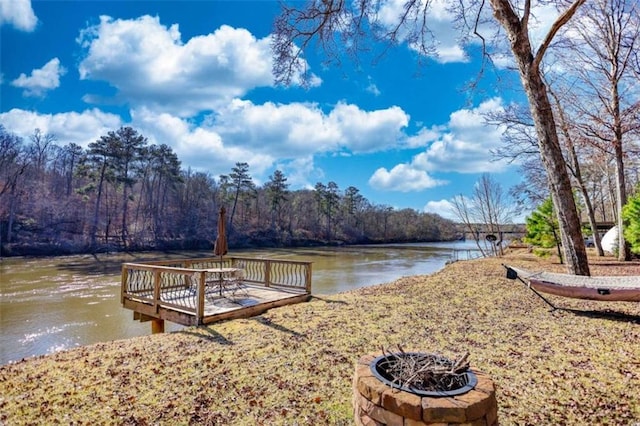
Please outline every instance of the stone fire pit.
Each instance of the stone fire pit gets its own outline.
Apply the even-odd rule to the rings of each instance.
[[[353,382],[353,396],[354,418],[356,425],[397,425],[401,426],[439,424],[464,424],[488,426],[497,425],[497,404],[494,384],[488,376],[476,370],[469,369],[458,375],[456,384],[437,377],[438,382],[446,382],[451,389],[444,390],[424,389],[401,383],[389,376],[386,367],[394,363],[401,354],[386,354],[378,353],[363,356],[356,364]],[[431,354],[408,353],[411,357],[420,359],[420,355],[429,356]]]

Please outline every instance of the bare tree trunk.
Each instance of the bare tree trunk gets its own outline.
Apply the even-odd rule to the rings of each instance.
[[[612,84],[612,107],[614,119],[614,141],[613,141],[615,157],[616,187],[616,223],[618,227],[618,260],[623,261],[627,261],[631,259],[630,249],[624,238],[624,231],[625,227],[622,212],[623,208],[627,201],[624,167],[624,155],[622,147],[622,140],[623,136],[622,125],[620,118],[620,100],[617,85]]]
[[[616,223],[618,227],[618,260],[623,261],[627,261],[631,259],[630,249],[624,237],[624,222],[622,214],[623,208],[627,201],[624,171],[623,156],[621,146],[621,144],[616,144],[616,196]]]
[[[104,180],[104,176],[106,168],[106,159],[101,167],[100,177],[96,195],[96,199],[95,203],[93,220],[90,235],[90,244],[93,249],[96,245],[96,238],[98,226],[100,210],[100,204],[102,199],[102,195]]]
[[[125,181],[123,185],[122,208],[121,233],[121,241],[123,245],[123,248],[127,248],[129,244],[128,237],[128,228],[127,224],[128,210],[128,186]]]
[[[538,143],[543,163],[546,169],[553,202],[560,226],[562,244],[569,272],[578,275],[590,275],[587,255],[580,225],[580,221],[574,199],[571,184],[558,138],[555,121],[545,85],[540,74],[540,63],[548,45],[559,28],[570,19],[577,9],[586,0],[578,0],[556,20],[538,52],[533,56],[528,31],[528,22],[530,10],[526,9],[521,20],[511,6],[509,0],[490,0],[495,17],[507,33],[529,104],[538,137]]]
[[[10,191],[9,196],[9,213],[7,229],[7,235],[6,242],[11,243],[12,241],[13,225],[15,217],[15,206],[17,197],[16,194],[15,184],[13,184]]]
[[[550,90],[551,95],[555,100],[560,122],[560,127],[566,142],[569,159],[570,168],[581,192],[587,211],[588,218],[593,235],[594,244],[600,257],[604,256],[604,252],[602,248],[600,236],[598,231],[594,208],[582,174],[580,163],[576,149],[563,108],[555,92]]]
[[[618,212],[617,205],[617,192],[615,183],[612,181],[611,170],[608,164],[605,169],[607,181],[607,190],[609,198],[608,200],[609,208],[611,215],[611,221],[616,223],[618,215],[617,210]]]
[[[588,195],[587,189],[583,182],[579,181],[578,185],[579,185],[587,211],[588,218],[591,229],[592,229],[594,244],[598,254],[600,257],[604,256],[604,252],[602,248],[601,240],[597,225],[594,208],[590,198]]]

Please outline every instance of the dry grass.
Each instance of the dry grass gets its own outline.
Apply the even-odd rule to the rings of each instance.
[[[458,262],[433,275],[407,277],[391,283],[330,296],[315,297],[312,302],[272,310],[262,316],[177,332],[83,347],[0,367],[0,424],[208,424],[233,425],[282,424],[351,424],[351,385],[354,363],[361,355],[399,344],[403,347],[453,356],[469,350],[472,368],[486,372],[496,381],[500,424],[633,425],[640,421],[640,303],[589,302],[549,297],[569,310],[552,311],[521,284],[504,279],[502,262],[536,270],[563,268],[522,252],[505,258]],[[621,265],[610,259],[592,263],[593,274],[640,274],[640,264]]]

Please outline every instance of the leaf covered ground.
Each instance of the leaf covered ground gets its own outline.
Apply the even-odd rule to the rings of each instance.
[[[0,424],[99,424],[322,425],[352,425],[351,386],[355,362],[361,355],[396,346],[453,356],[469,351],[472,368],[488,373],[496,383],[500,423],[504,425],[564,424],[633,425],[640,421],[640,303],[580,301],[549,296],[550,300],[567,309],[552,311],[523,285],[506,279],[502,262],[530,269],[564,271],[563,266],[539,259],[523,251],[502,258],[455,262],[434,275],[405,277],[397,281],[330,296],[317,296],[307,303],[275,309],[255,318],[231,321],[164,334],[87,346],[0,366]],[[591,264],[593,275],[640,275],[640,262],[621,264],[611,259],[594,259]]]

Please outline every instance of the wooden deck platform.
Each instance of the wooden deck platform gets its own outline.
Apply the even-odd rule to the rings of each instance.
[[[134,311],[134,320],[151,321],[154,332],[163,330],[165,320],[185,325],[200,325],[228,319],[248,317],[257,315],[271,308],[307,301],[311,294],[311,263],[280,260],[241,258],[221,258],[188,259],[140,264],[129,263],[123,264],[121,300],[123,307]]]

